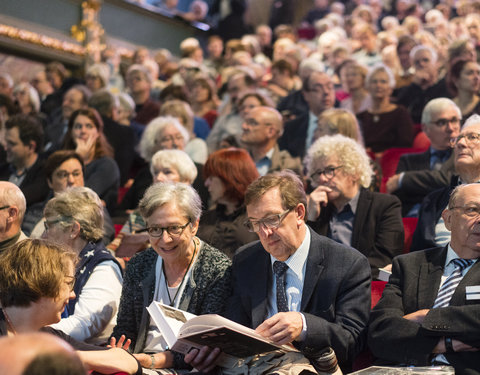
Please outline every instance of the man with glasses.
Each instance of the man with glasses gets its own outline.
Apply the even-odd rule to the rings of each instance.
[[[281,114],[275,109],[269,107],[261,106],[252,109],[247,116],[242,125],[242,131],[241,140],[251,155],[256,165],[259,174],[263,176],[265,174],[286,169],[292,170],[299,175],[302,176],[302,165],[299,158],[293,158],[288,151],[284,150],[280,151],[277,142],[283,132],[283,120]]]
[[[20,241],[27,238],[21,230],[21,226],[26,208],[26,200],[21,190],[13,183],[5,181],[0,181],[0,252]]]
[[[411,251],[422,250],[427,248],[446,245],[450,239],[450,233],[445,226],[442,216],[443,211],[447,205],[452,190],[458,185],[466,183],[475,183],[480,181],[480,116],[475,114],[467,119],[458,137],[452,138],[451,142],[454,149],[454,163],[455,173],[450,180],[450,184],[427,195],[423,201],[419,211],[419,218],[412,242],[411,247]]]
[[[319,235],[305,224],[307,200],[302,182],[293,172],[283,171],[266,175],[253,182],[247,189],[245,201],[248,216],[247,227],[258,234],[260,241],[249,244],[239,249],[233,261],[233,295],[228,304],[226,316],[235,321],[253,328],[262,335],[280,344],[293,343],[318,371],[328,371],[333,369],[320,368],[320,359],[323,353],[332,348],[343,371],[348,371],[355,357],[363,347],[370,307],[370,269],[367,259],[357,251]],[[199,370],[209,369],[219,351],[210,352],[204,347],[198,354],[196,350],[185,358]]]
[[[422,114],[422,129],[429,139],[431,143],[429,149],[421,153],[413,153],[405,154],[401,156],[397,167],[396,174],[389,179],[386,186],[388,191],[393,193],[399,197],[402,203],[402,210],[403,216],[417,216],[419,207],[421,202],[426,194],[418,194],[405,193],[403,189],[407,189],[411,183],[408,172],[424,170],[441,170],[447,172],[453,172],[453,165],[452,148],[450,144],[450,139],[457,136],[460,130],[461,112],[458,106],[451,100],[447,98],[437,98],[430,101],[425,107]]]
[[[302,94],[307,103],[309,111],[286,123],[283,135],[279,140],[280,149],[286,150],[293,156],[303,158],[307,149],[311,146],[314,133],[317,127],[318,118],[324,110],[335,107],[335,93],[334,84],[330,76],[323,72],[313,71],[303,80]]]
[[[358,250],[368,258],[373,278],[378,277],[379,269],[391,263],[393,258],[403,251],[404,233],[401,215],[401,205],[398,199],[393,196],[369,191],[373,173],[368,156],[362,146],[353,140],[342,135],[320,137],[308,151],[306,169],[314,189],[309,196],[307,209],[309,224],[316,232]]]
[[[450,197],[447,208],[443,211],[442,216],[447,229],[451,232],[451,242],[446,246],[403,255],[394,258],[392,275],[379,302],[372,311],[369,324],[368,345],[375,356],[384,363],[420,366],[439,365],[452,366],[457,374],[480,374],[480,368],[480,290],[480,264],[477,260],[480,256],[480,185],[476,183],[457,187]],[[471,153],[462,147],[465,152],[463,159],[471,158]],[[463,138],[459,143],[466,143]]]

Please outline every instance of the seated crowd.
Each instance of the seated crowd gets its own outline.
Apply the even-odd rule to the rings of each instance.
[[[163,49],[154,54],[140,46],[121,71],[114,47],[105,49],[100,61],[74,77],[59,61],[14,80],[8,72],[0,72],[0,332],[0,345],[10,358],[0,359],[0,370],[9,373],[55,359],[72,373],[161,373],[289,374],[346,373],[362,368],[361,357],[374,356],[370,364],[393,366],[452,366],[458,374],[480,374],[480,127],[480,1],[443,2],[425,12],[420,1],[398,0],[390,11],[377,0],[337,2],[317,1],[305,20],[315,32],[314,40],[300,39],[291,25],[259,26],[254,34],[224,41],[216,34],[208,38],[205,60],[199,41],[191,37],[180,44],[180,59]],[[183,354],[172,350],[146,309],[154,301],[195,314],[218,314],[250,328],[278,345],[291,344],[297,351],[264,353],[244,358],[231,368],[222,364],[220,349],[206,346]],[[20,357],[14,368],[15,348],[37,339],[45,344]],[[371,291],[378,286],[386,288],[375,307]]]

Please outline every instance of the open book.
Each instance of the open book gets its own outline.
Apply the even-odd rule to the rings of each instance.
[[[280,346],[263,337],[251,329],[215,314],[208,314],[199,316],[153,301],[147,309],[163,336],[169,348],[175,351],[186,354],[193,348],[200,348],[205,345],[213,348],[217,347],[221,349],[223,354],[219,364],[226,367],[231,367],[237,363],[238,359],[253,355],[277,350],[288,351],[298,351],[294,347],[285,345]]]

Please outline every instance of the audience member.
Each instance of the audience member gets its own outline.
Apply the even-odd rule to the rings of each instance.
[[[283,119],[279,112],[273,108],[262,106],[251,109],[245,117],[242,127],[241,141],[250,153],[255,163],[258,172],[262,176],[269,173],[286,169],[292,170],[300,176],[304,175],[303,174],[300,158],[291,156],[287,150],[280,150],[277,141],[282,136],[283,130]]]
[[[305,224],[307,200],[301,180],[292,172],[277,172],[259,178],[248,187],[245,198],[249,229],[258,234],[260,241],[242,247],[233,261],[233,295],[228,302],[226,316],[239,323],[256,329],[259,334],[279,344],[291,343],[300,350],[291,359],[296,362],[306,357],[308,371],[328,372],[320,367],[321,356],[333,350],[343,371],[348,371],[354,358],[363,348],[370,309],[370,273],[367,259],[357,251],[317,234]],[[200,351],[192,350],[185,359],[200,371],[210,369],[220,351],[216,348],[207,358],[208,348],[204,347]],[[275,355],[269,359],[274,367],[280,365],[282,356]],[[251,368],[259,361],[248,357],[243,364]]]
[[[341,82],[345,88],[349,95],[349,97],[341,101],[340,107],[348,110],[355,114],[357,114],[367,110],[372,107],[372,99],[368,91],[365,86],[366,77],[368,72],[366,68],[354,60],[346,60],[340,65],[339,70]]]
[[[152,120],[159,115],[159,111],[160,107],[158,103],[154,101],[150,98],[153,79],[148,69],[142,65],[137,63],[129,67],[126,77],[126,83],[130,93],[136,105],[135,110],[136,114],[133,120],[141,124],[146,125]]]
[[[371,68],[366,78],[366,86],[371,98],[372,105],[366,110],[357,115],[364,139],[366,149],[380,155],[387,149],[394,147],[411,147],[413,139],[413,124],[409,113],[404,106],[395,104],[391,102],[390,97],[395,86],[395,80],[393,74],[389,68],[381,63]]]
[[[112,346],[123,346],[125,338],[129,339],[134,353],[142,366],[148,368],[163,368],[184,369],[189,367],[183,360],[183,355],[170,351],[158,328],[150,318],[146,308],[154,300],[197,315],[210,313],[223,314],[230,291],[230,261],[225,255],[196,237],[201,211],[201,200],[193,188],[183,183],[159,183],[149,187],[139,205],[140,212],[147,225],[147,230],[152,247],[138,254],[129,262],[126,272],[119,313],[111,342]]]
[[[373,277],[378,277],[378,269],[391,263],[393,257],[402,253],[404,238],[404,233],[401,215],[401,204],[396,197],[369,191],[373,172],[370,166],[370,160],[364,149],[355,141],[342,135],[320,137],[307,152],[306,170],[315,189],[309,195],[307,208],[309,224],[318,233],[345,245],[350,246],[358,250],[368,258]]]
[[[480,140],[478,136],[480,133],[480,115],[472,115],[465,123],[460,134],[456,137],[452,137],[451,143],[454,147],[454,152],[453,161],[455,173],[451,178],[449,184],[428,194],[423,201],[419,211],[419,218],[412,242],[411,251],[422,250],[427,248],[446,245],[450,239],[450,233],[445,229],[445,224],[441,215],[443,211],[446,207],[451,193],[454,188],[460,184],[469,183],[474,183],[480,181],[480,159],[477,155],[480,151]]]
[[[430,141],[430,146],[428,150],[422,153],[413,153],[405,154],[400,157],[395,175],[390,178],[387,182],[387,190],[392,192],[399,197],[402,202],[402,210],[403,216],[417,216],[419,206],[426,194],[415,195],[410,193],[405,194],[404,189],[410,183],[409,178],[409,172],[413,171],[430,170],[452,170],[453,166],[453,161],[451,143],[451,139],[456,137],[460,130],[461,115],[460,110],[456,104],[451,100],[447,98],[436,98],[427,103],[422,114],[422,129]]]
[[[120,266],[112,255],[106,249],[102,241],[103,233],[103,206],[97,195],[90,189],[83,187],[72,187],[58,194],[47,203],[44,210],[45,224],[45,238],[72,249],[78,255],[79,261],[76,266],[73,289],[75,296],[68,302],[60,322],[52,326],[78,340],[96,344],[105,344],[111,333],[116,321],[116,317],[122,286],[122,274]]]
[[[28,115],[16,115],[9,118],[5,125],[6,129],[5,137],[6,145],[7,163],[0,167],[0,180],[9,181],[18,186],[22,191],[26,199],[27,207],[37,202],[43,201],[48,193],[48,187],[43,168],[44,161],[40,156],[43,146],[43,131],[42,126],[36,118]]]
[[[85,75],[85,79],[86,85],[93,94],[99,90],[104,89],[109,85],[110,79],[110,70],[108,65],[104,63],[97,63],[90,66],[87,70]]]
[[[124,185],[128,180],[131,167],[136,155],[134,147],[137,143],[135,131],[132,127],[127,126],[123,126],[117,122],[119,104],[119,100],[111,93],[107,90],[101,89],[95,92],[90,98],[88,103],[90,107],[95,109],[100,114],[103,124],[103,132],[108,142],[113,148],[114,154],[114,158],[119,169],[120,175],[120,185]]]
[[[244,223],[247,218],[244,204],[244,196],[248,185],[259,177],[257,170],[253,161],[246,151],[238,148],[227,148],[216,151],[210,155],[204,167],[205,184],[209,192],[211,208],[202,215],[197,236],[217,248],[232,259],[236,250],[244,244],[257,240],[257,236],[246,229]]]
[[[106,139],[103,130],[103,122],[96,109],[88,108],[75,111],[70,118],[63,148],[67,150],[74,150],[83,159],[85,167],[85,186],[90,188],[95,191],[104,202],[109,212],[113,212],[116,204],[120,178],[120,174],[119,169],[113,157],[113,149]]]
[[[283,135],[278,142],[280,149],[286,150],[294,157],[303,157],[312,143],[314,132],[317,125],[318,116],[325,110],[333,107],[335,103],[335,96],[334,85],[330,77],[325,73],[313,71],[304,79],[302,91],[303,96],[309,107],[309,111],[304,113],[293,120],[285,123]]]
[[[0,254],[0,327],[0,336],[15,336],[19,334],[29,334],[40,330],[56,336],[70,344],[77,352],[86,368],[102,374],[110,374],[118,372],[124,372],[128,374],[142,374],[141,368],[133,356],[124,350],[117,348],[109,348],[95,346],[78,341],[60,331],[47,326],[60,321],[62,313],[69,300],[75,297],[73,286],[75,282],[74,269],[77,258],[73,252],[64,247],[42,240],[27,240],[20,242]]]
[[[476,113],[480,113],[480,98],[478,94],[480,89],[480,65],[474,60],[457,59],[457,60],[450,64],[450,69],[447,78],[447,83],[449,86],[450,91],[453,96],[453,100],[459,107],[463,118],[467,118]]]
[[[17,186],[10,182],[0,181],[0,213],[1,217],[0,224],[0,253],[20,241],[27,238],[25,234],[20,230],[26,209],[26,200],[21,190]]]
[[[452,366],[458,374],[479,373],[480,363],[478,359],[480,324],[478,313],[478,299],[469,297],[475,287],[480,283],[478,258],[480,250],[475,231],[478,224],[480,201],[480,184],[471,184],[456,188],[449,199],[448,208],[443,211],[442,216],[446,227],[451,233],[451,241],[447,246],[403,255],[394,259],[392,275],[379,302],[371,313],[368,340],[369,346],[375,356],[387,363],[420,366],[428,366],[434,364]]]

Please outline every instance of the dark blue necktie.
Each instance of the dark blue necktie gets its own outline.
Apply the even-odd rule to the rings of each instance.
[[[274,261],[273,267],[276,279],[276,294],[277,308],[278,312],[285,312],[289,311],[288,306],[285,287],[286,282],[285,278],[288,267],[284,262]]]

